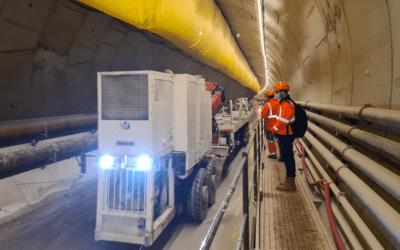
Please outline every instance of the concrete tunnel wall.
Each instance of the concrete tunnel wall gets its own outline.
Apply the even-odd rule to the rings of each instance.
[[[252,97],[255,93],[239,84],[222,73],[201,63],[189,56],[167,41],[146,31],[141,30],[99,12],[86,9],[68,0],[16,0],[10,1],[0,0],[0,120],[7,120],[97,112],[97,71],[105,71],[154,70],[164,72],[165,68],[177,73],[185,73],[195,75],[202,75],[206,81],[215,81],[226,90],[227,100],[239,97]]]
[[[148,69],[162,71],[169,69],[176,73],[201,74],[208,81],[215,81],[226,89],[227,100],[242,96],[251,97],[254,93],[223,74],[198,62],[179,50],[175,46],[161,38],[97,12],[85,9],[68,0],[0,0],[0,120],[5,120],[93,112],[97,112],[96,91],[96,71]],[[287,81],[291,87],[290,95],[296,100],[347,106],[360,106],[369,103],[378,108],[400,110],[400,15],[400,2],[395,0],[378,1],[368,0],[264,0],[265,40],[270,73],[270,86],[281,80]],[[368,211],[346,190],[346,195],[353,199],[352,203],[360,214],[387,249],[395,248],[369,218]],[[390,161],[354,143],[355,148],[399,175],[400,169]],[[398,131],[360,123],[360,128],[400,142]],[[391,205],[399,212],[400,208],[396,201],[360,172],[349,166]],[[219,4],[231,4],[226,0],[217,0]],[[318,159],[326,166],[324,160],[317,154]],[[353,122],[340,119],[348,125]],[[345,191],[345,186],[340,184]]]
[[[270,67],[271,87],[276,82],[282,80],[290,82],[292,96],[298,100],[347,106],[362,106],[368,102],[378,108],[400,110],[400,18],[398,14],[400,10],[400,2],[395,0],[380,1],[370,0],[301,0],[289,1],[277,0],[275,1],[264,1],[264,11],[266,44]]]
[[[270,86],[281,80],[289,82],[291,89],[290,93],[294,100],[308,101],[336,105],[360,107],[367,103],[377,108],[400,110],[400,18],[398,14],[400,10],[400,2],[395,0],[379,1],[369,0],[365,1],[359,0],[275,0],[264,2],[265,39],[270,69]],[[384,247],[386,249],[398,249],[396,245],[391,242],[385,231],[376,226],[370,212],[343,182],[339,182],[339,186],[361,217]],[[361,122],[322,112],[324,115],[348,125],[357,125],[364,130],[395,141],[400,142],[400,135],[398,129],[371,123]],[[322,125],[316,124],[347,144],[353,145],[356,150],[398,175],[400,171],[398,164],[383,156],[374,152]],[[380,187],[355,166],[343,160],[344,163],[400,214],[400,207],[398,201]],[[312,149],[321,164],[333,179],[337,176],[331,171],[328,164],[316,150]],[[327,143],[323,143],[328,149],[332,149]],[[337,152],[338,159],[344,159]]]

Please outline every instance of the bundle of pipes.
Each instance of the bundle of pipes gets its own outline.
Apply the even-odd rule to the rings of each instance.
[[[342,162],[334,155],[321,143],[313,136],[308,132],[306,131],[305,138],[313,147],[325,160],[339,176],[338,176],[352,193],[356,196],[359,201],[363,204],[364,210],[370,217],[393,245],[398,246],[400,245],[400,214],[393,208],[370,187],[348,168],[344,166]],[[369,236],[363,238],[367,243],[372,239],[374,239]],[[341,202],[340,198],[341,196],[335,194],[340,203]],[[364,236],[369,234],[368,230],[364,230],[366,234]],[[378,243],[370,242],[369,245]],[[362,227],[357,229],[361,231]],[[373,249],[380,249],[378,248],[370,248]],[[354,220],[353,216],[350,217]]]
[[[333,105],[316,103],[308,102],[296,102],[306,108],[310,108],[334,114],[342,115],[350,118],[362,120],[375,123],[392,127],[400,130],[400,111],[391,110],[374,108],[370,106],[358,107],[350,107]]]
[[[395,210],[366,184],[327,149],[327,148],[307,131],[305,138],[332,168],[336,172],[338,176],[359,200],[365,206],[364,210],[375,222],[379,229],[383,231],[389,240],[396,246],[400,246],[400,229],[398,226],[400,222],[400,214]],[[395,200],[400,201],[400,177],[383,166],[357,151],[351,146],[341,141],[332,135],[311,122],[309,122],[309,131],[313,132],[317,137],[335,150],[347,161],[357,168],[374,181],[387,192],[392,195]],[[351,141],[356,142],[365,147],[377,153],[386,157],[395,163],[400,163],[400,143],[382,137],[342,123],[317,114],[307,110],[307,117],[312,120],[332,130],[345,136]],[[301,106],[315,110],[320,111],[376,124],[387,126],[396,130],[400,128],[400,111],[373,108],[369,106],[359,107],[348,107],[306,102],[298,102]],[[370,232],[366,231],[361,235],[364,235],[364,239],[373,250],[377,247],[376,242],[371,242]],[[363,223],[353,221],[359,230],[363,230]],[[335,187],[332,188],[339,202],[343,199],[341,195],[334,191]],[[301,140],[302,145],[306,148],[308,154],[311,155],[311,151],[307,149],[306,144]],[[322,173],[320,165],[315,163],[316,159],[312,162],[316,165],[320,173]],[[331,188],[335,184],[330,184]],[[351,219],[356,218],[351,215]]]

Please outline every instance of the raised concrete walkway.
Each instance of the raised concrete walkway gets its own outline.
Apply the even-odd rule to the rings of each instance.
[[[325,229],[313,202],[307,192],[307,188],[300,175],[298,170],[296,174],[296,181],[297,191],[292,193],[276,191],[275,187],[284,180],[286,173],[284,163],[267,158],[264,161],[265,167],[261,176],[262,194],[263,198],[260,205],[260,242],[259,249],[278,250],[288,249],[292,250],[297,249],[311,250],[336,249],[333,245]],[[300,167],[300,159],[296,157],[296,167]]]

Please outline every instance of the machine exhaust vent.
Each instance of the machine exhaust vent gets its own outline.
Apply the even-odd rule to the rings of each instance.
[[[149,118],[148,84],[148,74],[138,74],[136,75],[102,75],[101,79],[102,103],[102,120],[148,120]]]

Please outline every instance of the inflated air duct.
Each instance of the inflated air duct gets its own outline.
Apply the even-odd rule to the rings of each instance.
[[[97,9],[109,15],[131,24],[141,29],[147,30],[164,38],[183,50],[209,66],[220,70],[233,79],[245,86],[259,93],[260,87],[258,80],[252,71],[235,41],[228,26],[219,9],[216,5],[213,0],[186,0],[182,1],[170,0],[122,0],[118,1],[102,0],[80,0],[81,2]]]

